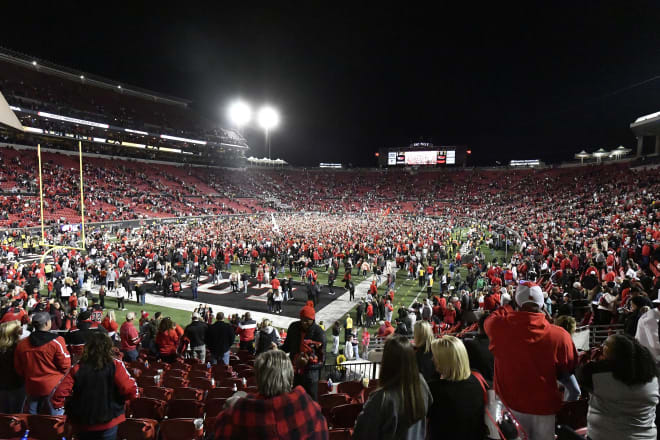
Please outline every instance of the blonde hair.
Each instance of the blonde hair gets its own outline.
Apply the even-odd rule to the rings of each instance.
[[[460,381],[468,379],[471,374],[468,356],[465,346],[461,340],[453,336],[446,335],[434,341],[431,346],[434,362],[436,369],[443,379],[451,381]]]
[[[555,325],[559,326],[565,329],[568,333],[572,335],[576,330],[576,320],[572,316],[562,315],[555,320]]]
[[[22,332],[22,327],[19,321],[13,320],[14,321],[5,322],[0,325],[0,352],[3,353],[12,348],[16,345]]]
[[[115,313],[114,310],[111,309],[107,311],[106,316],[112,321],[116,321]]]
[[[267,318],[265,318],[262,320],[261,327],[264,328],[265,328],[271,325],[271,321]]]
[[[258,355],[255,361],[255,373],[258,391],[265,397],[274,397],[278,395],[290,392],[293,386],[294,373],[292,363],[288,356],[285,352],[278,350],[269,350]]]
[[[415,322],[414,327],[414,344],[417,349],[423,350],[424,353],[431,351],[431,345],[433,341],[433,334],[431,326],[428,321],[421,320]]]

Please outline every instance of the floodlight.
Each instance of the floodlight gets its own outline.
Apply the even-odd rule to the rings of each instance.
[[[273,108],[269,106],[264,106],[259,110],[257,119],[259,124],[264,130],[268,131],[276,127],[280,123],[280,118],[278,112]]]
[[[84,78],[84,75],[80,75],[80,79],[83,80],[84,80],[85,76]]]
[[[32,61],[32,65],[35,66],[37,65],[37,61]]]
[[[117,85],[117,88],[120,89],[123,87],[121,85]]]
[[[228,118],[232,124],[238,127],[241,127],[249,123],[252,117],[252,111],[250,106],[245,102],[241,100],[237,100],[231,104],[228,109]]]

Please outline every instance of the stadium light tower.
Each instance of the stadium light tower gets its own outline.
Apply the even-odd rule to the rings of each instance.
[[[230,122],[239,129],[249,123],[252,117],[252,111],[250,106],[245,102],[241,100],[237,100],[230,104],[227,114]]]
[[[259,111],[257,117],[258,122],[262,129],[264,129],[265,135],[265,141],[268,151],[268,159],[271,160],[271,153],[269,133],[270,131],[278,126],[280,121],[280,116],[276,109],[272,107],[268,106],[263,106]]]

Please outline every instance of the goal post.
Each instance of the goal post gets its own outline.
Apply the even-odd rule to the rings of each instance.
[[[80,200],[81,226],[81,247],[56,245],[57,244],[50,244],[46,242],[44,208],[43,182],[42,171],[41,144],[37,144],[37,146],[39,181],[39,187],[41,227],[41,240],[40,245],[44,247],[64,249],[72,249],[82,251],[86,250],[85,223],[84,191],[83,184],[83,170],[82,147],[82,143],[80,140],[78,143],[79,170]]]

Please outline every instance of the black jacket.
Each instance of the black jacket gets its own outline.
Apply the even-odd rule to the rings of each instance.
[[[302,332],[301,323],[300,321],[296,321],[291,323],[287,331],[287,336],[281,348],[285,352],[289,353],[291,359],[300,352]],[[314,341],[321,342],[321,347],[317,350],[318,362],[317,364],[308,365],[308,370],[322,369],[325,359],[325,347],[326,343],[325,332],[314,322],[306,334],[305,338]]]
[[[229,350],[234,341],[235,337],[234,327],[228,323],[222,321],[218,321],[209,327],[207,334],[207,345],[211,353],[217,356],[224,354]]]
[[[198,320],[195,320],[185,328],[184,332],[184,336],[190,340],[190,347],[196,347],[201,346],[206,344],[208,325]]]

